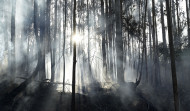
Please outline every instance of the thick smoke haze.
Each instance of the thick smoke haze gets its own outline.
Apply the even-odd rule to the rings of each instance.
[[[48,111],[59,110],[65,106],[65,111],[71,110],[71,106],[73,87],[75,86],[75,93],[76,107],[83,111],[89,110],[96,111],[114,111],[118,110],[125,111],[138,111],[140,107],[142,111],[174,111],[174,98],[175,94],[173,89],[174,81],[171,64],[173,63],[172,58],[175,59],[177,82],[177,87],[179,102],[179,111],[188,111],[190,107],[186,105],[190,103],[189,95],[190,91],[189,71],[190,63],[189,39],[188,24],[188,10],[190,7],[189,3],[183,0],[176,1],[171,0],[171,26],[173,31],[169,32],[166,2],[163,0],[142,1],[126,0],[76,0],[76,10],[74,10],[74,0],[15,0],[15,5],[13,0],[0,0],[0,97],[0,108],[5,105],[5,109],[9,107],[14,111],[30,111],[32,106],[37,111]],[[75,64],[74,46],[76,43],[76,55],[75,84],[73,84],[73,67]],[[171,46],[173,42],[174,55],[172,55]],[[171,33],[173,41],[169,42]],[[120,3],[121,7],[115,6]],[[160,6],[163,2],[163,7]]]

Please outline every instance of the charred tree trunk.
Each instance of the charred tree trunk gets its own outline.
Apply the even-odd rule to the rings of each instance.
[[[55,22],[54,30],[54,34],[52,42],[53,40],[53,44],[51,44],[52,48],[51,46],[51,82],[54,82],[55,76],[55,62],[56,56],[55,58],[56,48],[56,44],[57,40],[56,42],[57,38],[56,36],[57,34],[57,0],[55,0],[55,9],[54,7],[55,13],[55,19],[54,17],[55,21],[54,24]]]
[[[175,111],[179,111],[179,104],[178,91],[177,78],[176,71],[175,58],[174,47],[173,42],[173,38],[172,31],[173,33],[172,29],[171,16],[171,8],[169,4],[169,1],[171,0],[166,0],[166,4],[167,16],[168,32],[169,41],[170,55],[171,61],[171,65],[172,77],[173,85],[174,101]]]
[[[187,25],[188,29],[187,27],[188,37],[188,48],[190,48],[190,22],[189,18],[190,20],[189,11],[190,13],[189,9],[190,7],[189,8],[188,5],[189,4],[189,7],[190,5],[190,3],[187,2],[189,1],[187,0],[186,1],[186,6],[187,20]]]
[[[16,8],[16,0],[12,0],[12,6],[11,21],[11,41],[13,45],[13,48],[11,54],[11,62],[12,60],[11,65],[11,72],[9,73],[14,74],[12,76],[14,77],[16,69],[16,63],[15,50],[16,46],[15,48],[15,22]]]
[[[90,23],[89,16],[89,9],[90,11],[89,6],[89,0],[87,0],[87,23],[88,27],[87,25],[88,29],[88,67],[89,73],[91,78],[89,79],[93,80],[91,68],[90,59],[90,25],[89,21]]]
[[[101,0],[101,16],[102,20],[101,25],[102,39],[102,47],[103,61],[103,70],[105,74],[107,69],[106,60],[106,45],[105,47],[106,41],[105,28],[104,22],[105,18],[104,13],[104,2],[105,1]]]
[[[142,54],[144,54],[145,60],[146,76],[145,79],[148,80],[148,71],[147,67],[148,69],[147,64],[147,55],[146,42],[146,22],[147,8],[147,0],[145,2],[145,13],[143,25],[143,49]],[[142,57],[142,62],[143,60],[143,55]]]
[[[40,44],[39,49],[42,51],[38,51],[42,53],[39,54],[41,59],[42,59],[42,68],[39,72],[40,76],[40,79],[43,80],[45,79],[45,46],[44,48],[45,44],[45,7],[42,7],[41,5],[40,10],[40,35],[39,40]],[[45,4],[45,3],[44,1],[43,4]],[[43,5],[45,6],[47,5]]]
[[[122,17],[121,13],[122,15],[121,4],[122,6],[121,0],[116,0],[115,2],[116,22],[116,42],[115,40],[116,44],[116,48],[117,60],[117,78],[119,83],[122,84],[124,83],[124,76],[123,61],[123,46],[122,31]]]
[[[164,14],[163,10],[164,12],[163,5],[163,0],[161,0],[160,2],[160,6],[161,18],[162,30],[162,34],[163,44],[164,52],[165,56],[164,54],[164,60],[166,61],[167,50],[166,39],[165,25],[164,21],[165,22],[164,18]]]
[[[176,29],[177,34],[176,43],[177,47],[176,45],[177,49],[179,49],[180,51],[181,47],[181,43],[180,32],[181,34],[180,29],[180,24],[179,11],[179,0],[176,0],[176,10],[177,14],[176,12],[177,16],[177,31]]]
[[[72,54],[73,44],[73,32],[72,34],[71,32],[70,42],[70,54]],[[73,11],[71,11],[71,17],[70,15],[71,19],[70,17],[71,23],[71,31],[72,33],[73,29]],[[71,0],[71,9],[73,9],[73,1],[75,0]]]
[[[64,21],[63,25],[64,23],[64,26],[63,29],[64,27],[63,31],[64,29],[63,35],[64,39],[63,46],[63,93],[65,90],[65,50],[66,38],[66,34],[67,20],[67,0],[65,0],[65,8],[63,8],[64,10],[63,9],[64,15],[63,13],[64,17],[63,15]]]
[[[71,107],[71,111],[75,111],[75,82],[76,68],[76,61],[77,63],[76,58],[76,42],[74,42],[73,47],[73,68],[72,72],[73,70],[72,77],[72,96]],[[74,0],[74,4],[73,15],[73,33],[75,36],[76,32],[76,0]]]
[[[151,14],[151,10],[148,10],[148,14],[149,28],[149,51],[150,55],[149,59],[151,60],[149,60],[151,67],[152,65],[152,59],[153,61],[152,56],[152,21]],[[149,75],[150,73],[149,79],[149,83],[152,83],[152,78],[153,74],[152,76],[153,72],[152,74],[152,68],[149,68]],[[150,6],[150,2],[148,2],[148,6]]]
[[[112,0],[109,0],[109,22],[108,23],[109,27],[108,32],[109,30],[108,34],[109,40],[109,50],[110,58],[109,56],[110,60],[110,67],[109,68],[110,74],[113,74],[113,25],[115,24],[112,24],[113,20],[113,13],[112,8],[113,8],[112,4],[113,6]]]
[[[173,32],[172,31],[174,38],[174,50],[176,48],[177,44],[177,30],[176,26],[177,28],[176,20],[176,16],[175,12],[176,12],[175,4],[175,0],[171,0],[170,3],[172,14],[171,12],[172,22],[172,26],[173,30],[172,28]]]

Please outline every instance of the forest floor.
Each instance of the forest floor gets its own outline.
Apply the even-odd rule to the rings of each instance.
[[[158,90],[151,89],[149,86],[143,87],[141,86],[143,85],[139,86],[140,87],[134,90],[130,88],[123,86],[118,88],[114,91],[101,88],[97,88],[96,90],[90,91],[83,94],[76,93],[76,111],[173,111],[172,93],[168,93],[164,92],[163,91],[162,89]],[[0,111],[70,111],[71,109],[71,93],[63,93],[56,90],[56,85],[53,85],[49,83],[42,83],[37,85],[37,86],[39,86],[34,89],[33,90],[34,84],[27,87],[26,91],[23,92],[15,97],[13,102],[0,107]],[[4,83],[0,83],[0,88],[1,92],[0,94],[0,98],[6,95],[6,93],[10,91],[10,89],[15,87],[17,86],[16,84],[10,85],[8,85],[5,81]],[[181,103],[184,107],[183,108],[184,111],[189,111],[188,106],[185,107],[189,101],[185,101]]]

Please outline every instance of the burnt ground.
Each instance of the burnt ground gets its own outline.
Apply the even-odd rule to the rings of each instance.
[[[126,89],[122,87],[116,89],[116,91],[109,90],[105,90],[102,88],[97,89],[96,91],[94,90],[90,92],[90,91],[85,94],[81,94],[77,93],[76,96],[76,111],[171,111],[173,110],[172,106],[172,99],[171,101],[172,96],[170,93],[164,95],[162,92],[156,91],[157,95],[153,95],[155,94],[151,89],[148,94],[145,89],[137,89],[129,91],[126,91]],[[13,86],[9,85],[8,86],[6,82],[0,84],[0,90],[2,91],[0,97],[1,100],[0,111],[70,111],[71,109],[71,93],[66,93],[58,92],[56,89],[56,85],[53,85],[49,83],[42,83],[37,85],[39,86],[34,89],[30,89],[33,87],[28,85],[27,89],[20,94],[15,97],[12,102],[7,102],[6,104],[6,100],[1,98],[5,97],[10,88],[12,88],[18,86],[14,84]],[[189,102],[188,101],[183,103],[185,107],[185,104]],[[183,107],[186,111],[188,110],[187,108],[187,110]],[[163,99],[158,99],[158,98],[162,98]]]

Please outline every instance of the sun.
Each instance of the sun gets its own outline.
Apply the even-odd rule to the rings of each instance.
[[[76,43],[78,43],[82,40],[83,36],[81,34],[77,33],[75,35],[74,33],[72,40]]]

